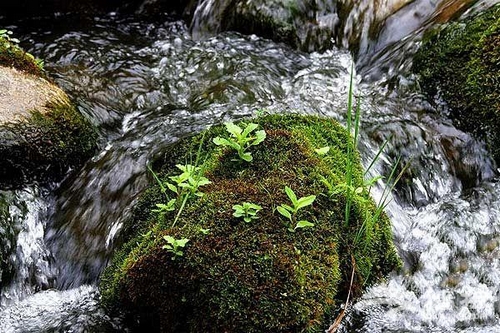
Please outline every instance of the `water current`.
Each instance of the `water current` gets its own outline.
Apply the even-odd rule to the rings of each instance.
[[[6,26],[21,36],[28,51],[46,60],[46,69],[58,84],[69,93],[81,112],[99,129],[99,151],[84,167],[48,189],[35,186],[13,191],[0,190],[0,201],[9,207],[0,217],[9,219],[18,231],[0,230],[2,238],[9,232],[16,235],[16,243],[8,260],[14,269],[12,283],[0,286],[0,332],[127,332],[119,318],[109,318],[99,306],[97,284],[99,276],[110,257],[124,220],[128,218],[137,195],[152,181],[146,171],[146,165],[181,138],[223,121],[255,115],[258,111],[315,114],[332,117],[344,123],[350,72],[354,60],[349,51],[337,47],[323,53],[305,53],[253,35],[246,36],[231,32],[220,32],[210,37],[194,38],[185,23],[165,16],[153,21],[110,13],[104,16],[74,19],[71,15],[25,20]],[[387,20],[377,40],[363,36],[356,67],[356,95],[362,111],[362,129],[360,145],[364,163],[368,165],[384,140],[389,138],[389,144],[374,172],[387,175],[398,155],[409,164],[409,173],[395,190],[387,213],[391,216],[396,244],[405,264],[402,272],[391,274],[387,280],[369,288],[363,296],[350,306],[340,332],[500,332],[500,184],[496,179],[497,171],[482,143],[455,128],[443,108],[435,109],[419,91],[418,83],[408,70],[422,30],[440,20],[435,8],[446,8],[453,2],[410,1],[411,5],[401,16],[419,12],[421,20],[409,22],[395,34],[391,28],[397,18]],[[356,34],[350,30],[349,20],[344,26],[344,35]],[[381,196],[384,184],[380,182],[376,198]],[[211,1],[206,1],[203,8],[209,14]],[[347,20],[360,19],[353,11]],[[492,2],[480,1],[474,9]]]

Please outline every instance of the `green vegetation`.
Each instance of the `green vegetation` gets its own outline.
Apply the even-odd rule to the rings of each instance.
[[[413,68],[420,76],[423,89],[431,98],[435,98],[439,102],[444,100],[450,109],[450,115],[458,127],[475,135],[480,138],[485,140],[497,163],[500,163],[500,92],[498,88],[500,80],[500,5],[496,5],[476,16],[468,18],[460,22],[453,23],[428,33],[424,37],[423,43],[415,58]]]
[[[233,211],[234,209],[233,216],[236,217],[242,217],[244,221],[248,223],[255,219],[258,219],[257,213],[261,210],[262,210],[262,207],[258,205],[251,203],[247,202],[243,202],[241,205],[239,204],[233,206]]]
[[[182,257],[184,253],[182,249],[184,248],[189,241],[190,240],[185,238],[181,239],[176,239],[168,235],[166,235],[162,238],[168,243],[162,247],[164,249],[173,254],[172,260],[175,260],[176,257]]]
[[[0,66],[13,67],[19,70],[39,76],[44,76],[43,67],[43,61],[26,52],[18,46],[19,40],[11,37],[13,32],[5,29],[0,29]]]
[[[285,217],[290,220],[291,224],[288,228],[288,230],[294,232],[296,229],[310,227],[314,226],[314,224],[306,220],[302,220],[298,221],[296,217],[299,210],[308,206],[312,204],[316,198],[315,194],[306,197],[302,197],[298,199],[296,195],[292,189],[285,185],[285,192],[292,203],[292,207],[286,204],[282,204],[277,207],[278,212]]]
[[[259,125],[252,123],[246,124],[248,125],[242,124],[246,127],[244,129],[233,123],[226,123],[225,125],[227,130],[230,134],[230,137],[228,138],[217,137],[213,139],[214,144],[218,145],[223,146],[231,147],[237,151],[239,157],[243,160],[247,162],[251,162],[253,158],[251,154],[247,151],[251,146],[255,146],[261,143],[265,139],[266,135],[265,131],[261,130],[255,132],[255,136],[251,136],[252,132],[256,130]]]
[[[254,119],[253,123],[264,129],[266,137],[258,146],[250,145],[245,152],[252,155],[251,163],[233,159],[236,152],[216,145],[213,140],[227,135],[227,127],[215,126],[203,133],[182,141],[172,147],[163,160],[155,162],[153,168],[159,180],[141,196],[131,220],[124,227],[125,243],[117,253],[101,278],[101,290],[103,301],[109,308],[118,307],[126,311],[141,328],[150,325],[164,332],[322,332],[329,326],[341,300],[351,291],[356,296],[364,288],[400,265],[392,240],[389,218],[382,213],[374,221],[369,238],[359,232],[365,220],[376,215],[377,209],[366,190],[352,197],[348,224],[344,222],[347,197],[343,191],[330,195],[322,180],[327,179],[334,185],[345,181],[347,159],[352,157],[351,176],[353,188],[364,186],[363,172],[351,137],[341,125],[332,120],[309,116],[272,115]],[[181,215],[174,211],[154,212],[157,203],[165,200],[165,185],[179,172],[178,164],[191,162],[195,157],[201,164],[202,176],[212,181],[203,188],[204,195],[187,201]],[[259,205],[259,223],[238,223],[234,207],[243,203]],[[289,225],[284,226],[278,207],[299,221],[307,221],[315,226],[296,232],[288,232]],[[172,253],[165,250],[165,235],[177,240],[189,239],[189,247],[177,248],[183,255],[172,261]],[[329,146],[328,157],[318,155],[314,148]],[[248,124],[238,124],[242,134]],[[177,224],[171,224],[178,215]],[[357,247],[354,240],[360,236]],[[282,205],[289,200],[292,205]]]

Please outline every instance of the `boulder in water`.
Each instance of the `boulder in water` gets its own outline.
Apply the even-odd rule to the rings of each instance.
[[[16,44],[12,43],[7,47],[9,41],[0,37],[0,154],[2,158],[0,162],[0,183],[9,186],[15,186],[35,181],[59,180],[68,170],[79,166],[94,153],[96,142],[96,134],[95,130],[74,107],[65,93],[54,84],[48,81],[43,74],[41,67],[32,56],[21,50]]]
[[[383,214],[376,218],[376,208],[363,181],[363,174],[357,153],[353,153],[353,188],[349,221],[344,221],[348,190],[343,186],[348,158],[347,150],[353,148],[351,138],[343,127],[333,120],[308,116],[275,115],[251,120],[267,133],[264,141],[247,149],[252,155],[252,162],[243,161],[234,150],[214,144],[213,138],[230,136],[223,126],[215,126],[203,133],[180,141],[156,163],[157,179],[138,201],[134,215],[122,232],[126,240],[102,276],[100,288],[104,303],[110,308],[125,310],[141,330],[168,332],[325,332],[350,289],[356,296],[366,286],[376,281],[400,265],[393,243],[389,218]],[[177,198],[174,211],[158,209],[176,197],[171,185],[184,163],[198,165],[210,183],[200,187],[201,197],[193,195],[186,200]],[[278,212],[282,204],[292,205],[286,185],[291,188],[299,201],[310,201],[307,196],[316,195],[314,202],[298,210],[291,221]],[[244,202],[259,205],[262,209],[246,221],[235,213],[234,206]],[[315,225],[293,229],[305,220]],[[242,129],[249,123],[239,122]]]
[[[419,74],[424,91],[440,105],[445,102],[449,110],[449,114],[458,128],[471,133],[477,137],[486,141],[488,147],[497,163],[500,163],[500,61],[500,5],[496,5],[485,11],[476,15],[431,31],[424,37],[423,43],[415,58],[413,68]]]

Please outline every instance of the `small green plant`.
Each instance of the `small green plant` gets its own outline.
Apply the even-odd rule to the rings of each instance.
[[[321,156],[325,156],[330,151],[330,147],[328,146],[326,146],[321,148],[315,149],[315,151],[316,153]]]
[[[5,29],[0,29],[0,46],[8,52],[13,53],[19,52],[25,55],[25,57],[31,61],[37,66],[40,71],[44,71],[44,64],[43,60],[35,57],[31,54],[22,50],[19,46],[20,40],[12,37],[13,32],[9,30]]]
[[[230,122],[225,124],[227,132],[231,133],[230,134],[230,138],[225,138],[217,137],[213,139],[214,144],[221,146],[225,146],[230,147],[236,150],[239,157],[243,160],[250,163],[253,159],[251,153],[246,151],[250,147],[260,144],[266,138],[266,134],[264,130],[255,131],[258,127],[258,125],[254,123],[250,123],[246,125],[244,129]]]
[[[175,166],[182,172],[179,174],[168,178],[174,183],[162,182],[153,170],[148,166],[149,171],[150,171],[160,187],[161,192],[166,196],[167,204],[159,203],[155,204],[157,208],[152,211],[163,214],[168,212],[175,211],[178,206],[179,208],[178,212],[173,222],[172,227],[174,227],[188,200],[191,194],[200,197],[204,194],[198,189],[202,186],[210,184],[212,182],[203,176],[204,169],[190,164],[182,165],[179,164]],[[167,193],[167,189],[175,193],[176,194],[176,198],[171,199]]]
[[[183,249],[189,241],[190,240],[186,238],[180,239],[175,239],[174,237],[167,235],[166,235],[162,238],[168,243],[162,247],[164,249],[173,254],[172,260],[174,260],[178,257],[182,257],[184,253]]]
[[[13,46],[11,45],[17,44],[20,42],[17,38],[13,38],[10,36],[14,33],[13,32],[5,29],[0,29],[0,39],[3,39],[3,41],[0,40],[0,42],[2,42],[4,48],[7,49],[9,49]]]
[[[199,187],[210,184],[211,183],[207,178],[202,175],[202,168],[194,166],[189,164],[183,165],[179,164],[175,166],[183,172],[178,175],[169,177],[173,182],[175,184],[169,183],[165,184],[170,190],[177,194],[178,198],[181,196],[187,191],[199,197],[203,196],[203,192],[199,191]]]
[[[278,212],[282,215],[290,220],[291,224],[288,230],[293,232],[300,228],[305,228],[314,226],[314,224],[306,220],[296,221],[296,215],[299,210],[312,204],[316,198],[316,196],[312,195],[304,197],[297,199],[297,197],[293,190],[287,186],[285,186],[285,192],[292,203],[293,207],[286,204],[283,204],[277,207]]]
[[[248,223],[255,219],[258,219],[257,213],[261,210],[262,210],[262,207],[256,204],[251,203],[247,202],[243,202],[241,205],[237,204],[232,207],[234,211],[233,216],[238,217],[243,217],[243,220]]]

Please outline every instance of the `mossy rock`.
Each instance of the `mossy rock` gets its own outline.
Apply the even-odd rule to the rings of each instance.
[[[366,189],[353,194],[349,222],[344,222],[346,199],[345,192],[330,195],[322,180],[323,176],[334,185],[343,182],[347,162],[347,147],[353,143],[346,130],[335,121],[311,116],[275,116],[254,119],[268,134],[264,142],[251,148],[253,162],[243,162],[234,151],[216,146],[213,142],[215,136],[228,136],[223,126],[216,126],[199,135],[181,140],[166,153],[165,158],[155,163],[158,176],[164,181],[180,172],[175,165],[203,161],[204,174],[212,183],[201,188],[204,194],[201,198],[189,199],[174,228],[174,211],[162,216],[154,212],[155,204],[167,200],[158,185],[152,185],[141,197],[135,209],[134,217],[123,229],[125,241],[102,276],[100,288],[104,304],[111,309],[126,310],[138,329],[165,332],[325,332],[349,289],[357,295],[366,287],[401,265],[392,242],[390,221],[383,213],[374,224],[362,224],[374,216],[376,208]],[[312,205],[300,210],[297,217],[314,223],[314,227],[289,231],[289,222],[275,210],[278,205],[291,202],[283,190],[288,185],[299,197],[317,195]],[[263,207],[256,220],[247,223],[233,216],[233,205],[250,201]],[[176,257],[164,248],[166,235],[189,239],[183,255]],[[363,181],[359,157],[355,155],[353,178],[355,187],[362,187]],[[319,156],[314,149],[331,146],[328,156]],[[351,275],[354,271],[354,283],[350,288]],[[200,229],[210,229],[207,235]]]
[[[70,170],[80,166],[93,155],[96,147],[97,133],[93,127],[75,108],[71,103],[68,96],[54,84],[48,81],[34,57],[26,53],[15,44],[4,38],[0,38],[0,154],[2,158],[0,162],[0,185],[11,187],[16,187],[34,181],[44,182],[61,179]]]
[[[15,68],[21,71],[38,76],[44,76],[44,73],[41,67],[41,63],[36,60],[34,56],[26,52],[15,43],[11,41],[10,37],[2,37],[0,34],[0,66],[9,67]],[[3,86],[2,89],[6,89]]]
[[[415,57],[413,67],[414,71],[420,75],[422,87],[427,94],[438,102],[445,101],[450,110],[450,115],[457,127],[465,131],[472,133],[477,137],[486,141],[488,147],[497,163],[500,163],[500,92],[499,88],[500,84],[500,5],[496,5],[474,17],[468,18],[460,22],[455,22],[427,33],[424,37],[423,43]]]

